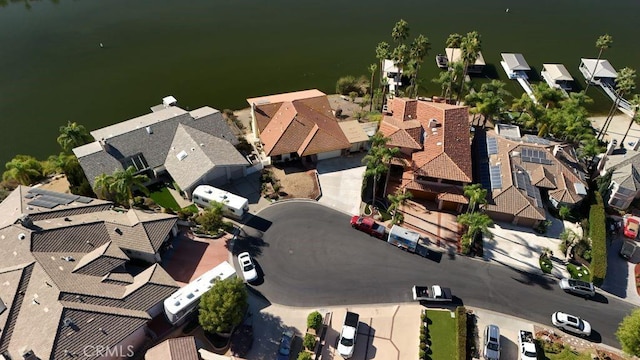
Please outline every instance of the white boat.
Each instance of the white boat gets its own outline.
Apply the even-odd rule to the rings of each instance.
[[[438,54],[436,57],[436,63],[438,67],[442,69],[446,69],[448,66],[449,61],[448,60],[447,56],[443,54]]]

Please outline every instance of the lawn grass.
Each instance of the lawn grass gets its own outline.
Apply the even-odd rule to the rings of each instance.
[[[592,360],[591,355],[587,352],[575,353],[577,352],[572,351],[568,348],[564,348],[564,350],[557,354],[545,353],[545,359],[552,360]]]
[[[576,279],[586,281],[590,281],[590,273],[588,268],[584,266],[580,266],[570,263],[567,264],[567,269],[570,274],[572,279]],[[580,271],[577,270],[578,267],[580,267]]]
[[[154,200],[157,204],[165,208],[169,208],[175,211],[180,210],[180,207],[169,191],[165,186],[161,188],[156,190],[150,193],[150,198]]]
[[[430,359],[455,360],[457,352],[456,347],[456,319],[451,317],[451,312],[449,311],[427,310],[427,316],[430,321],[428,327],[428,335],[431,342],[431,347],[432,354],[430,354]]]

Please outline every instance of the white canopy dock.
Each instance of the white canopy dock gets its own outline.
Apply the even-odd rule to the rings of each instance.
[[[543,64],[543,69],[540,74],[550,87],[565,90],[571,90],[572,87],[571,84],[574,80],[571,75],[563,64]]]
[[[509,78],[509,79],[513,79],[522,78],[527,79],[526,71],[530,71],[531,69],[521,53],[501,53],[502,59],[501,64]]]
[[[590,59],[582,58],[579,68],[580,71],[583,75],[586,81],[589,81],[593,74],[592,84],[600,85],[600,82],[604,80],[605,81],[613,82],[617,77],[617,73],[613,66],[605,59]]]
[[[462,61],[462,53],[460,48],[445,48],[445,53],[448,60],[449,67],[453,63]],[[481,52],[479,52],[476,61],[468,66],[467,71],[469,73],[481,73],[486,65],[484,58]]]

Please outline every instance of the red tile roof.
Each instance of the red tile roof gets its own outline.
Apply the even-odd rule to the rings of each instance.
[[[317,96],[319,92],[313,92],[309,98],[295,98],[295,100],[264,104],[255,104],[255,115],[261,140],[268,156],[296,153],[300,156],[310,155],[325,152],[350,148],[350,143],[333,115],[331,106],[326,95]]]

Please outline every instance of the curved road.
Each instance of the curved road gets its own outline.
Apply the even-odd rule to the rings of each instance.
[[[292,306],[320,306],[411,302],[411,287],[417,284],[422,285],[437,284],[451,288],[456,299],[465,305],[488,309],[550,325],[550,315],[555,311],[563,311],[582,317],[590,322],[594,331],[590,340],[621,348],[614,334],[620,322],[635,306],[602,293],[594,300],[587,300],[562,292],[553,278],[530,274],[512,268],[463,257],[436,256],[425,258],[399,250],[383,241],[373,238],[350,227],[348,216],[313,202],[290,201],[273,205],[262,211],[244,227],[236,242],[234,252],[249,250],[255,257],[263,278],[254,288],[272,302]]]

